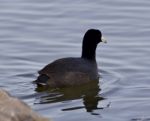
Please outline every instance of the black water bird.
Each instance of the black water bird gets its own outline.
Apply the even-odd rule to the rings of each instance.
[[[71,57],[58,59],[51,63],[47,65],[41,70],[39,71],[39,75],[35,83],[40,86],[42,85],[46,85],[50,87],[62,87],[73,86],[77,86],[88,83],[92,81],[100,79],[99,78],[99,77],[96,59],[96,50],[98,43],[103,42],[107,43],[105,39],[103,39],[101,31],[96,29],[89,29],[85,34],[83,38],[82,48],[82,52],[81,57],[77,58]]]

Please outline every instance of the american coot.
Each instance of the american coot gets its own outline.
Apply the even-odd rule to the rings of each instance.
[[[99,78],[96,60],[95,54],[96,56],[96,48],[99,42],[105,42],[106,44],[106,40],[102,38],[102,35],[100,31],[95,29],[89,29],[85,34],[83,39],[82,48],[82,53],[81,57],[77,58],[70,57],[66,58],[58,59],[44,67],[43,69],[39,71],[39,75],[36,81],[34,82],[38,85],[46,85],[50,87],[60,87],[75,86],[85,84],[92,81],[100,79]]]

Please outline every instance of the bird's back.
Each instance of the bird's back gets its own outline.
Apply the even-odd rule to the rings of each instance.
[[[86,59],[80,58],[61,58],[63,59],[59,59],[51,63],[46,66],[41,70],[39,72],[40,76],[43,75],[45,75],[49,77],[49,81],[48,82],[52,84],[50,85],[55,85],[57,83],[61,85],[77,85],[77,83],[81,84],[87,82],[91,80],[95,80],[99,78],[98,77],[97,66],[96,61],[91,61]]]

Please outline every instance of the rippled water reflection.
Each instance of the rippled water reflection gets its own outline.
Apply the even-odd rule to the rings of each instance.
[[[150,1],[148,0],[112,0],[97,0],[93,1],[87,0],[70,1],[66,0],[57,1],[41,0],[0,0],[0,69],[0,86],[6,89],[16,96],[22,99],[30,105],[35,110],[48,117],[52,117],[54,120],[59,121],[63,120],[68,121],[74,121],[78,120],[89,121],[96,121],[100,120],[105,121],[149,121],[150,119],[149,113],[150,89],[150,67],[149,69],[150,61],[150,40],[150,15]],[[80,56],[81,52],[81,46],[82,38],[85,32],[88,28],[97,28],[101,30],[108,40],[108,45],[100,44],[97,50],[97,60],[101,77],[98,84],[88,85],[84,87],[50,90],[36,89],[38,88],[31,82],[36,79],[37,71],[47,64],[57,58],[73,56]]]

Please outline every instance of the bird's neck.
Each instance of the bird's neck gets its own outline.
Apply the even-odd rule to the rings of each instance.
[[[98,45],[91,45],[89,44],[85,46],[83,43],[82,50],[82,57],[81,55],[82,58],[94,61],[96,60],[96,56],[95,58],[96,54],[96,46]]]

